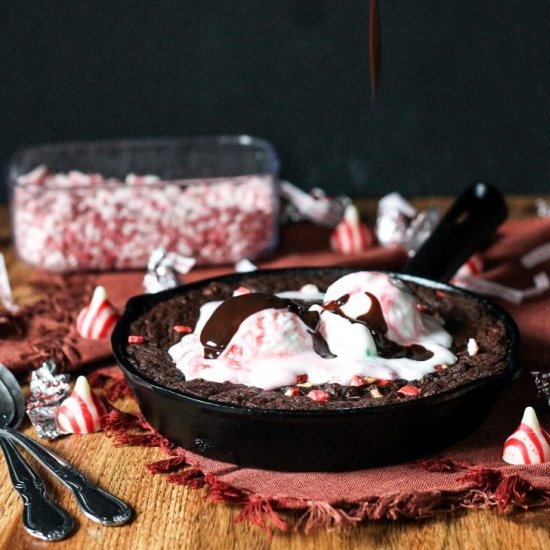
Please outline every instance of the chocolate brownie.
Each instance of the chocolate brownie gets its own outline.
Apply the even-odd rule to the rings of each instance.
[[[227,382],[221,383],[197,379],[187,381],[182,372],[177,369],[168,352],[169,348],[181,339],[182,335],[174,327],[194,327],[198,319],[200,306],[207,302],[226,299],[232,296],[236,285],[218,281],[190,289],[183,287],[178,295],[158,304],[131,324],[130,334],[144,336],[142,345],[127,345],[127,354],[135,369],[147,379],[186,395],[245,407],[292,410],[323,410],[377,406],[410,399],[420,399],[506,370],[509,343],[505,323],[487,310],[480,301],[472,297],[451,291],[441,292],[410,282],[405,283],[426,310],[444,320],[446,329],[453,337],[452,351],[457,357],[457,362],[425,375],[419,380],[392,380],[366,379],[363,385],[347,386],[331,383],[313,386],[306,383],[293,386],[293,396],[288,395],[289,386],[268,390]],[[238,283],[256,292],[272,293],[297,289],[311,282],[323,291],[343,274],[329,270],[318,269],[313,280],[310,273],[291,273],[282,278],[280,274],[245,275]],[[307,394],[316,388],[328,393],[328,402],[313,401]],[[479,350],[471,356],[467,349],[468,340],[474,338]]]

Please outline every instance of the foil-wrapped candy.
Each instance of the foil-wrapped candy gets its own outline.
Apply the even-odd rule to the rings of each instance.
[[[282,197],[286,199],[289,203],[283,213],[282,218],[283,222],[296,222],[304,220],[312,221],[318,224],[329,228],[333,228],[342,220],[346,207],[352,202],[348,197],[342,196],[331,198],[321,188],[314,188],[308,193],[287,181],[282,181],[280,187]]]
[[[31,394],[26,404],[26,411],[29,418],[36,430],[39,436],[43,438],[54,439],[61,435],[56,422],[56,412],[61,403],[69,394],[69,374],[63,374],[55,375],[56,365],[53,361],[48,361],[41,364],[43,366],[31,373],[30,390]]]
[[[396,244],[404,246],[412,256],[431,234],[439,222],[440,218],[437,209],[433,208],[418,213],[417,209],[399,193],[393,192],[381,198],[378,204],[377,217],[375,228],[376,235],[379,243],[385,246]]]
[[[147,293],[154,293],[171,288],[175,287],[181,284],[178,274],[185,275],[192,269],[196,262],[195,259],[167,251],[163,248],[156,248],[150,255],[147,265],[147,272],[144,278],[143,285]]]

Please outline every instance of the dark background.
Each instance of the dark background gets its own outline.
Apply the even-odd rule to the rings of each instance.
[[[445,0],[417,1],[379,0],[381,45],[380,86],[375,101],[371,102],[368,48],[368,0],[206,0],[166,2],[3,0],[0,5],[2,81],[0,88],[2,115],[0,130],[0,159],[3,165],[17,148],[45,142],[130,137],[247,133],[271,140],[281,155],[284,176],[303,187],[322,186],[326,191],[378,196],[396,189],[406,194],[454,193],[468,183],[480,180],[494,183],[507,192],[550,192],[550,47],[549,43],[550,3],[546,0]]]

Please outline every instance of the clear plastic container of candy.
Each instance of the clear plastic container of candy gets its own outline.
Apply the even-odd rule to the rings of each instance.
[[[196,259],[199,265],[232,263],[245,258],[254,259],[274,248],[278,238],[278,183],[279,161],[271,143],[246,135],[173,139],[130,140],[43,145],[21,151],[14,156],[9,167],[12,227],[16,249],[21,259],[37,267],[56,272],[144,268],[152,251],[159,247]]]

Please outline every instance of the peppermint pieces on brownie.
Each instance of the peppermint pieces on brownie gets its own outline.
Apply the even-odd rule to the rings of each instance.
[[[202,379],[220,383],[227,382],[271,390],[300,384],[303,376],[311,387],[332,384],[359,388],[369,380],[417,380],[426,374],[436,371],[438,365],[455,363],[457,359],[451,350],[452,338],[439,319],[418,310],[416,297],[387,274],[372,272],[355,272],[336,279],[323,294],[312,284],[302,286],[300,291],[282,291],[275,294],[255,292],[238,293],[220,302],[207,302],[201,306],[199,318],[192,333],[182,335],[181,341],[170,347],[169,353],[177,367],[188,380]],[[404,386],[398,396],[409,397],[420,392],[415,386]],[[310,400],[324,401],[321,388],[312,387]]]

